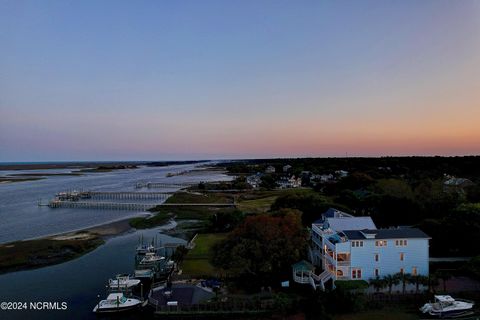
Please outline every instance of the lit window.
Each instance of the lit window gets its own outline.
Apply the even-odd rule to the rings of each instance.
[[[401,239],[399,240],[395,240],[395,245],[398,246],[407,246],[407,240],[405,239]]]
[[[418,274],[417,269],[417,267],[412,267],[412,275],[415,276]]]
[[[387,246],[387,241],[385,240],[379,240],[375,241],[375,246],[379,247],[383,247]]]
[[[400,261],[404,261],[404,253],[400,253]]]

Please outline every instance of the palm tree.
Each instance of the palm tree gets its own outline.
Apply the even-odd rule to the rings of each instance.
[[[412,280],[412,275],[408,273],[403,273],[401,272],[394,275],[395,276],[402,282],[402,294],[405,294],[406,288],[407,283],[412,283],[413,279]]]
[[[380,292],[379,291],[387,286],[387,284],[385,280],[380,278],[378,276],[374,279],[370,279],[370,286],[371,284],[374,288],[376,292]]]
[[[436,291],[436,287],[437,287],[439,283],[438,278],[435,274],[430,274],[428,277],[428,291],[431,292],[435,293]]]
[[[387,285],[389,289],[389,294],[391,294],[393,286],[399,284],[400,280],[396,274],[391,275],[391,274],[383,277],[383,279]]]
[[[436,272],[436,276],[440,279],[442,280],[443,284],[443,291],[446,292],[446,281],[450,279],[452,276],[448,271],[444,270],[439,270]]]
[[[421,285],[425,285],[429,284],[429,278],[428,276],[418,275],[414,275],[416,276],[412,276],[412,283],[416,284],[415,285],[415,293],[417,294],[419,290],[419,286]]]

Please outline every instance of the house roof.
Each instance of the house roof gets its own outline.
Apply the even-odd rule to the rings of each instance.
[[[365,234],[375,235],[375,239],[389,239],[412,238],[424,238],[426,239],[431,238],[421,230],[417,228],[401,227],[403,228],[376,229],[372,230],[343,230],[343,232],[349,240],[359,240],[366,239]]]
[[[357,217],[349,216],[351,217],[330,218],[326,218],[326,222],[331,229],[338,232],[345,230],[354,230],[373,229],[377,229],[372,219],[368,216]]]
[[[330,208],[321,215],[323,216],[312,223],[315,224],[323,224],[326,220],[328,218],[350,218],[355,217],[349,214],[334,208]],[[363,228],[367,228],[369,227],[365,227]]]
[[[307,271],[313,271],[315,268],[312,264],[305,260],[302,260],[292,265],[292,267],[293,269],[298,271],[302,270]]]

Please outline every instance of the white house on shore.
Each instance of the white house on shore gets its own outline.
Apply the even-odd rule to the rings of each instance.
[[[412,275],[429,275],[429,236],[419,229],[407,227],[399,227],[383,229],[377,229],[371,218],[367,216],[357,217],[335,209],[328,209],[320,219],[312,224],[310,258],[313,265],[319,266],[324,271],[319,275],[311,274],[311,284],[323,288],[328,280],[368,280],[398,273],[408,273]]]

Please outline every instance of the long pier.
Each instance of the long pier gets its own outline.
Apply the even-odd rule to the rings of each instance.
[[[56,194],[56,200],[67,201],[79,201],[87,199],[100,199],[123,200],[157,200],[164,201],[174,193],[162,192],[128,192],[90,191],[70,191],[68,192],[60,192]]]
[[[104,202],[82,201],[69,201],[57,200],[53,200],[49,202],[48,206],[52,208],[76,208],[95,209],[118,210],[146,211],[158,205],[159,204],[145,203],[131,203],[109,202]]]
[[[139,182],[134,186],[137,188],[176,188],[183,189],[194,185],[196,184],[190,183],[171,183],[151,182]]]
[[[124,200],[159,200],[164,201],[172,195],[172,193],[158,192],[112,192],[88,191],[84,193],[88,198],[95,199],[101,199]]]

